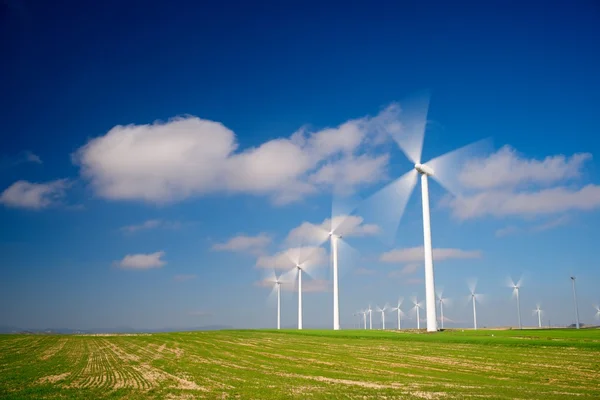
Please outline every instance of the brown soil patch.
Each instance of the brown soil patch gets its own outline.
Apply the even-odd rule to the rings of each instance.
[[[49,348],[44,352],[40,358],[43,360],[46,360],[50,358],[60,351],[63,348],[67,341],[67,339],[61,339],[56,345]]]
[[[39,384],[50,383],[54,383],[64,379],[71,374],[69,373],[71,372],[67,372],[62,374],[56,375],[47,376],[39,379],[38,382]]]

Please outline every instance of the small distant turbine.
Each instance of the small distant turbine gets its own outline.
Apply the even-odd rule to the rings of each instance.
[[[575,282],[576,278],[575,276],[571,276],[570,279],[572,280],[572,284],[574,300],[575,309],[576,319],[576,328],[579,329],[580,327],[579,317],[578,308],[577,298],[576,291],[576,287]]]
[[[369,315],[369,330],[372,330],[372,310],[370,304],[367,310]]]
[[[381,313],[382,325],[382,330],[385,330],[385,311],[390,307],[386,304],[383,308],[377,307],[377,311]]]
[[[538,320],[538,328],[542,328],[541,317],[542,309],[541,311],[540,306],[539,304],[535,307],[537,308],[533,311],[535,315],[537,312]]]
[[[368,311],[364,310],[362,311],[361,312],[362,316],[363,316],[364,327],[365,331],[367,329],[366,316]]]
[[[403,298],[399,298],[397,305],[397,306],[391,309],[393,311],[397,311],[397,318],[398,326],[398,330],[401,330],[401,317],[403,313],[402,309],[401,311],[401,307],[403,300]]]
[[[469,284],[470,294],[469,298],[472,303],[473,311],[473,316],[474,330],[477,330],[477,320],[476,303],[477,301],[481,302],[482,298],[482,295],[475,292],[476,288],[477,281],[476,280],[472,280]]]
[[[413,302],[414,306],[413,309],[414,309],[416,313],[417,325],[417,329],[420,330],[420,313],[419,313],[421,306],[422,308],[422,303],[418,302],[418,300],[416,296],[413,298]]]
[[[441,328],[443,331],[444,327],[444,304],[448,305],[450,303],[450,299],[446,298],[443,297],[443,290],[438,291],[438,299],[440,306],[440,322]]]
[[[594,307],[596,311],[595,318],[600,319],[600,307],[599,305],[595,305]]]
[[[271,270],[271,276],[266,278],[264,282],[269,282],[273,284],[273,287],[269,297],[271,297],[275,291],[277,298],[277,330],[281,329],[281,285],[285,282],[281,275],[277,276],[275,272]]]
[[[522,277],[516,284],[510,277],[509,279],[509,286],[514,289],[513,290],[513,296],[516,297],[517,304],[518,318],[518,325],[519,329],[522,329],[521,317],[520,304],[519,292],[522,284]]]

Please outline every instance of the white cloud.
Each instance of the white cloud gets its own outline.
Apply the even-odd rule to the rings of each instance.
[[[357,275],[371,275],[375,274],[376,271],[372,269],[361,267],[362,268],[358,268],[353,272]]]
[[[532,183],[546,185],[572,178],[580,177],[582,168],[585,161],[591,160],[592,155],[588,153],[578,153],[568,157],[562,155],[548,156],[544,160],[526,159],[521,156],[511,147],[506,145],[495,153],[486,158],[481,158],[472,160],[466,164],[465,168],[461,171],[459,179],[467,188],[482,189],[489,189],[503,187],[512,187],[523,184]]]
[[[212,249],[218,251],[247,252],[253,254],[259,254],[263,252],[265,248],[270,244],[272,240],[270,236],[265,233],[261,233],[255,236],[239,235],[232,238],[224,243],[213,244]]]
[[[193,274],[181,274],[179,275],[175,275],[173,279],[177,282],[183,282],[195,279],[197,278],[197,276]]]
[[[384,130],[398,118],[398,108],[392,105],[375,117],[366,117],[346,122],[335,128],[327,128],[313,133],[303,129],[286,138],[275,139],[239,152],[234,133],[220,123],[187,116],[148,125],[115,126],[104,135],[93,139],[74,153],[73,161],[81,167],[81,175],[89,181],[99,197],[116,200],[141,200],[157,203],[165,203],[216,192],[245,193],[270,196],[275,203],[282,204],[298,200],[325,187],[335,184],[348,189],[383,178],[388,157],[374,154],[375,146],[381,144]]]
[[[62,179],[43,183],[33,183],[23,180],[15,182],[0,194],[0,202],[6,206],[11,207],[33,209],[39,210],[59,203],[64,196],[69,184],[66,179]]]
[[[26,162],[30,162],[38,164],[42,164],[43,163],[40,157],[32,152],[30,151],[25,151],[23,155],[24,157],[24,161]]]
[[[167,264],[162,258],[166,253],[163,251],[153,253],[147,254],[134,254],[126,255],[122,260],[118,262],[118,267],[125,269],[132,269],[141,270],[155,268],[159,268]]]
[[[549,230],[562,226],[566,225],[570,222],[570,218],[568,216],[564,215],[563,216],[556,218],[542,224],[537,225],[532,228],[533,231],[537,232]]]
[[[302,287],[302,293],[308,293],[327,292],[331,291],[331,282],[327,280],[319,279],[312,279],[308,280],[303,280]],[[281,290],[288,292],[298,292],[298,286],[292,281],[284,279],[281,283]],[[265,279],[255,282],[255,285],[259,287],[270,288],[274,288],[274,282],[268,279]]]
[[[496,230],[495,235],[497,237],[502,237],[507,236],[511,234],[519,232],[519,228],[518,228],[514,226],[506,226],[508,227],[501,228]]]
[[[132,225],[121,227],[120,230],[126,232],[131,233],[142,230],[147,230],[156,228],[160,226],[162,222],[161,220],[155,219],[153,220],[148,220],[140,224],[136,225]]]
[[[397,249],[381,254],[379,260],[383,262],[394,263],[410,263],[421,262],[424,258],[424,251],[422,246],[416,247],[401,249]],[[482,253],[479,251],[469,251],[452,248],[433,248],[433,255],[434,261],[440,261],[450,259],[473,259],[482,257]]]
[[[288,270],[294,267],[297,263],[310,270],[319,266],[328,265],[329,260],[327,251],[321,247],[316,247],[307,246],[303,247],[290,248],[272,255],[264,255],[259,257],[256,262],[256,267],[279,270]]]
[[[308,222],[304,222],[300,225],[289,232],[286,239],[287,243],[315,243],[319,244],[327,240],[329,232],[333,229],[336,233],[345,237],[350,236],[370,236],[379,233],[379,229],[377,225],[371,224],[363,224],[363,217],[353,215],[347,216],[337,216],[332,219],[325,219],[321,224],[317,225]]]
[[[498,218],[510,216],[523,217],[561,213],[574,210],[588,211],[600,208],[600,186],[591,183],[579,188],[571,182],[568,186],[567,182],[581,177],[583,164],[593,157],[588,153],[578,153],[568,157],[561,155],[549,156],[542,160],[524,158],[509,146],[505,146],[497,152],[486,158],[471,160],[460,174],[459,179],[466,188],[474,190],[472,193],[449,200],[446,204],[451,207],[454,216],[462,220],[490,216]],[[510,233],[499,230],[498,235]]]
[[[453,215],[463,220],[487,216],[499,217],[514,216],[527,216],[544,215],[567,212],[572,210],[587,211],[600,208],[600,185],[589,184],[580,189],[561,187],[549,188],[536,191],[523,191],[519,192],[503,191],[488,191],[465,197],[459,197],[449,201],[452,208]]]

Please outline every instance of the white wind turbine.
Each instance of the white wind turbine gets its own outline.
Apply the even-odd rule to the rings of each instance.
[[[383,308],[377,307],[377,311],[381,313],[382,326],[382,330],[385,330],[385,312],[389,309],[389,305],[386,304]]]
[[[269,299],[276,295],[277,303],[277,330],[281,329],[281,284],[287,283],[287,279],[282,275],[276,275],[275,271],[271,270],[268,276],[264,280],[265,283],[272,284],[272,289],[269,295]]]
[[[401,309],[402,301],[403,303],[403,299],[401,296],[398,301],[397,306],[391,309],[393,311],[397,311],[397,318],[398,326],[398,330],[401,330],[401,318],[404,313],[403,312]]]
[[[535,314],[537,314],[538,320],[538,328],[542,328],[541,316],[542,312],[542,311],[539,304],[536,307],[535,311],[534,309],[533,312]]]
[[[444,327],[444,304],[449,305],[450,303],[450,299],[448,298],[443,297],[443,290],[438,291],[438,299],[440,307],[440,316],[441,328],[443,331]]]
[[[474,153],[485,141],[480,141],[455,150],[433,159],[425,164],[421,163],[421,159],[429,102],[429,97],[425,97],[405,108],[401,109],[400,121],[386,127],[396,142],[400,149],[414,165],[413,169],[386,186],[367,199],[360,208],[360,214],[366,217],[371,216],[393,243],[398,225],[413,190],[420,174],[421,185],[424,249],[427,332],[437,331],[437,320],[435,288],[429,200],[428,177],[431,177],[455,197],[461,192],[460,173],[469,153]]]
[[[368,311],[365,310],[361,311],[363,317],[364,327],[365,331],[367,329],[367,325],[366,318],[367,312]]]
[[[289,249],[285,253],[285,254],[289,260],[291,265],[293,265],[292,274],[297,275],[292,278],[295,280],[297,276],[298,294],[298,328],[299,330],[303,329],[303,314],[302,291],[302,282],[303,274],[306,274],[310,276],[318,265],[318,260],[314,260],[315,255],[317,254],[318,248],[310,247],[298,247]]]
[[[369,304],[367,311],[369,315],[369,330],[372,330],[372,311],[374,310],[372,310],[370,305]]]
[[[516,297],[518,316],[518,325],[519,329],[522,329],[521,317],[520,300],[519,293],[520,295],[520,288],[522,284],[522,278],[517,281],[516,283],[511,279],[513,278],[509,278],[509,287],[513,288],[513,297]]]
[[[473,312],[474,330],[477,330],[477,320],[476,303],[477,301],[481,302],[483,295],[475,293],[477,282],[475,279],[469,282],[469,288],[470,292],[469,299],[472,303]]]
[[[335,199],[332,205],[332,216],[325,221],[327,227],[311,224],[309,224],[312,229],[309,240],[317,248],[323,245],[326,241],[330,240],[331,254],[331,261],[333,276],[333,330],[340,330],[339,303],[339,282],[338,253],[341,246],[345,252],[357,252],[341,238],[344,236],[352,236],[352,225],[356,225],[357,219],[359,226],[363,218],[349,214],[356,208],[355,203],[343,204]],[[311,259],[309,255],[305,260]],[[359,258],[354,255],[354,259]]]
[[[595,318],[600,319],[600,305],[595,305],[594,307],[596,311]]]
[[[419,300],[417,298],[415,295],[412,300],[414,305],[413,309],[415,310],[416,314],[417,325],[417,329],[420,330],[420,308],[422,308],[422,303],[417,301]]]

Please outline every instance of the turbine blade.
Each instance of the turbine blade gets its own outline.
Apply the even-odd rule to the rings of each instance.
[[[356,196],[343,196],[339,194],[334,193],[332,201],[332,209],[330,223],[331,223],[330,230],[332,232],[337,232],[341,226],[349,216],[351,216],[361,202],[361,200]]]
[[[338,237],[337,241],[338,257],[338,278],[341,279],[349,273],[359,267],[361,263],[361,257],[359,252],[352,246],[342,239]]]
[[[401,150],[411,162],[415,164],[420,163],[427,121],[427,117],[429,105],[429,94],[425,93],[414,98],[400,106],[399,123],[389,126],[388,131],[396,142]]]
[[[471,294],[475,294],[477,283],[477,278],[472,278],[468,280],[468,286]]]
[[[491,139],[487,138],[452,151],[428,161],[426,165],[430,167],[434,170],[433,178],[450,193],[455,197],[459,196],[467,189],[473,186],[470,176],[467,173],[471,164],[476,157],[488,153],[491,148]]]
[[[388,245],[393,245],[400,221],[417,181],[418,172],[414,169],[397,179],[376,192],[364,201],[358,207],[357,214],[363,217],[365,222],[371,224],[377,224],[381,233],[381,239]]]

